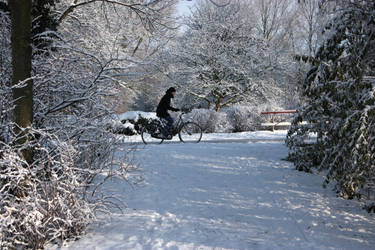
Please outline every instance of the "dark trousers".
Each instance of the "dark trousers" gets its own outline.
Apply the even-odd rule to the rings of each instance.
[[[169,114],[168,116],[162,117],[161,118],[165,120],[167,122],[163,132],[166,134],[170,134],[170,132],[173,126],[174,121],[172,117]]]

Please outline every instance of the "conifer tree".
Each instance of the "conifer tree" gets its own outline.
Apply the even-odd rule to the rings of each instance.
[[[375,149],[375,101],[374,97],[375,33],[375,4],[371,1],[364,1],[359,4],[350,4],[338,11],[336,15],[327,25],[324,32],[328,32],[327,39],[318,51],[315,57],[315,63],[306,75],[303,85],[303,91],[304,105],[300,108],[287,137],[287,144],[290,149],[290,158],[295,164],[298,170],[310,171],[314,168],[327,171],[325,185],[334,180],[338,193],[347,198],[352,198],[360,196],[361,189],[373,179],[374,175]],[[318,139],[313,143],[308,143],[305,139],[312,133],[316,133]],[[308,121],[310,125],[306,126],[300,124],[302,120]]]

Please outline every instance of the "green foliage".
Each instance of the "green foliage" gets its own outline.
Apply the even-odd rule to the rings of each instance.
[[[337,191],[344,197],[351,199],[355,197],[360,197],[361,191],[366,185],[374,181],[375,146],[375,100],[374,96],[375,30],[375,11],[373,2],[369,1],[362,5],[353,6],[337,13],[336,17],[328,23],[325,32],[329,32],[328,37],[317,53],[315,61],[320,62],[308,72],[303,83],[303,88],[304,105],[300,108],[287,137],[287,144],[290,149],[289,158],[294,162],[297,169],[307,171],[314,169],[323,170],[327,172],[325,185],[332,181],[336,184]],[[317,140],[313,142],[306,140],[311,133],[317,134]],[[298,124],[303,120],[308,121],[310,125],[306,126]]]

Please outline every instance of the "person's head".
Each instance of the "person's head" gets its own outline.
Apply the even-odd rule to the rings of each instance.
[[[176,93],[176,89],[174,87],[170,87],[166,92],[168,94],[172,96],[173,97],[174,97]]]

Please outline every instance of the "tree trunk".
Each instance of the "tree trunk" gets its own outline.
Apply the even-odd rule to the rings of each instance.
[[[31,75],[32,55],[31,42],[31,12],[32,0],[9,0],[9,6],[11,10],[11,26],[12,66],[13,75],[12,78],[12,84],[16,86],[19,82],[27,80],[22,87],[13,89],[13,97],[15,106],[14,113],[14,121],[16,125],[16,132],[20,134],[18,142],[21,146],[27,142],[27,128],[32,125],[33,115],[33,83],[30,79]],[[22,153],[25,159],[28,163],[31,163],[33,158],[33,151],[31,148],[27,148],[22,151]]]
[[[221,109],[221,105],[223,98],[222,97],[218,97],[217,101],[216,99],[215,107],[215,111],[217,112]]]

